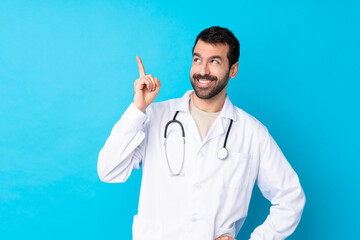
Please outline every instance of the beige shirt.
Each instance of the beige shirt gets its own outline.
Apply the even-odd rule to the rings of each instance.
[[[190,113],[195,121],[197,127],[202,141],[204,140],[207,134],[211,128],[216,119],[221,112],[222,111],[212,113],[210,112],[206,112],[199,109],[194,105],[190,97],[189,104],[189,109]]]

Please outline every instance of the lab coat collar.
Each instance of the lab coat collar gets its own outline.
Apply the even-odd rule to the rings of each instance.
[[[231,119],[234,121],[236,121],[236,115],[235,108],[231,102],[227,94],[226,93],[226,97],[224,105],[220,114],[220,117],[224,118]],[[189,110],[189,102],[191,94],[195,91],[192,90],[188,90],[181,99],[180,103],[177,108],[176,111],[181,111],[190,113]]]

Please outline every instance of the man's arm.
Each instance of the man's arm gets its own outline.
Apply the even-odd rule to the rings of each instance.
[[[135,81],[134,86],[134,102],[130,105],[121,118],[114,126],[111,133],[104,146],[99,153],[98,162],[98,174],[101,180],[105,182],[125,182],[134,168],[139,168],[140,163],[144,157],[145,149],[145,138],[147,130],[148,117],[145,111],[154,100],[159,92],[161,84],[158,80],[151,75],[145,75],[145,70],[140,58],[137,56],[140,78]]]
[[[257,183],[264,197],[271,201],[272,205],[270,209],[270,213],[264,223],[255,229],[251,236],[251,240],[267,240],[284,239],[293,233],[300,220],[305,203],[305,196],[297,175],[286,159],[278,146],[270,135],[266,129],[266,136],[262,147]]]
[[[132,103],[112,129],[111,133],[102,149],[101,150],[98,157],[98,166],[97,166],[99,178],[104,182],[114,183],[117,182],[125,182],[134,168],[136,169],[140,168],[140,163],[144,156],[144,151],[145,139],[147,128],[147,116]]]

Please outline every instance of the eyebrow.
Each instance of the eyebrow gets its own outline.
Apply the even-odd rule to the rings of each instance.
[[[213,55],[215,56],[211,56],[210,59],[218,59],[222,61],[222,57],[218,55]],[[193,53],[193,58],[194,56],[201,57],[201,55],[197,53]]]

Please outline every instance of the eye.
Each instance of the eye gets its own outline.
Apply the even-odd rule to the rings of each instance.
[[[211,63],[215,64],[219,64],[220,63],[216,60],[211,60]]]
[[[196,62],[200,62],[200,59],[198,58],[194,58],[193,61]]]

